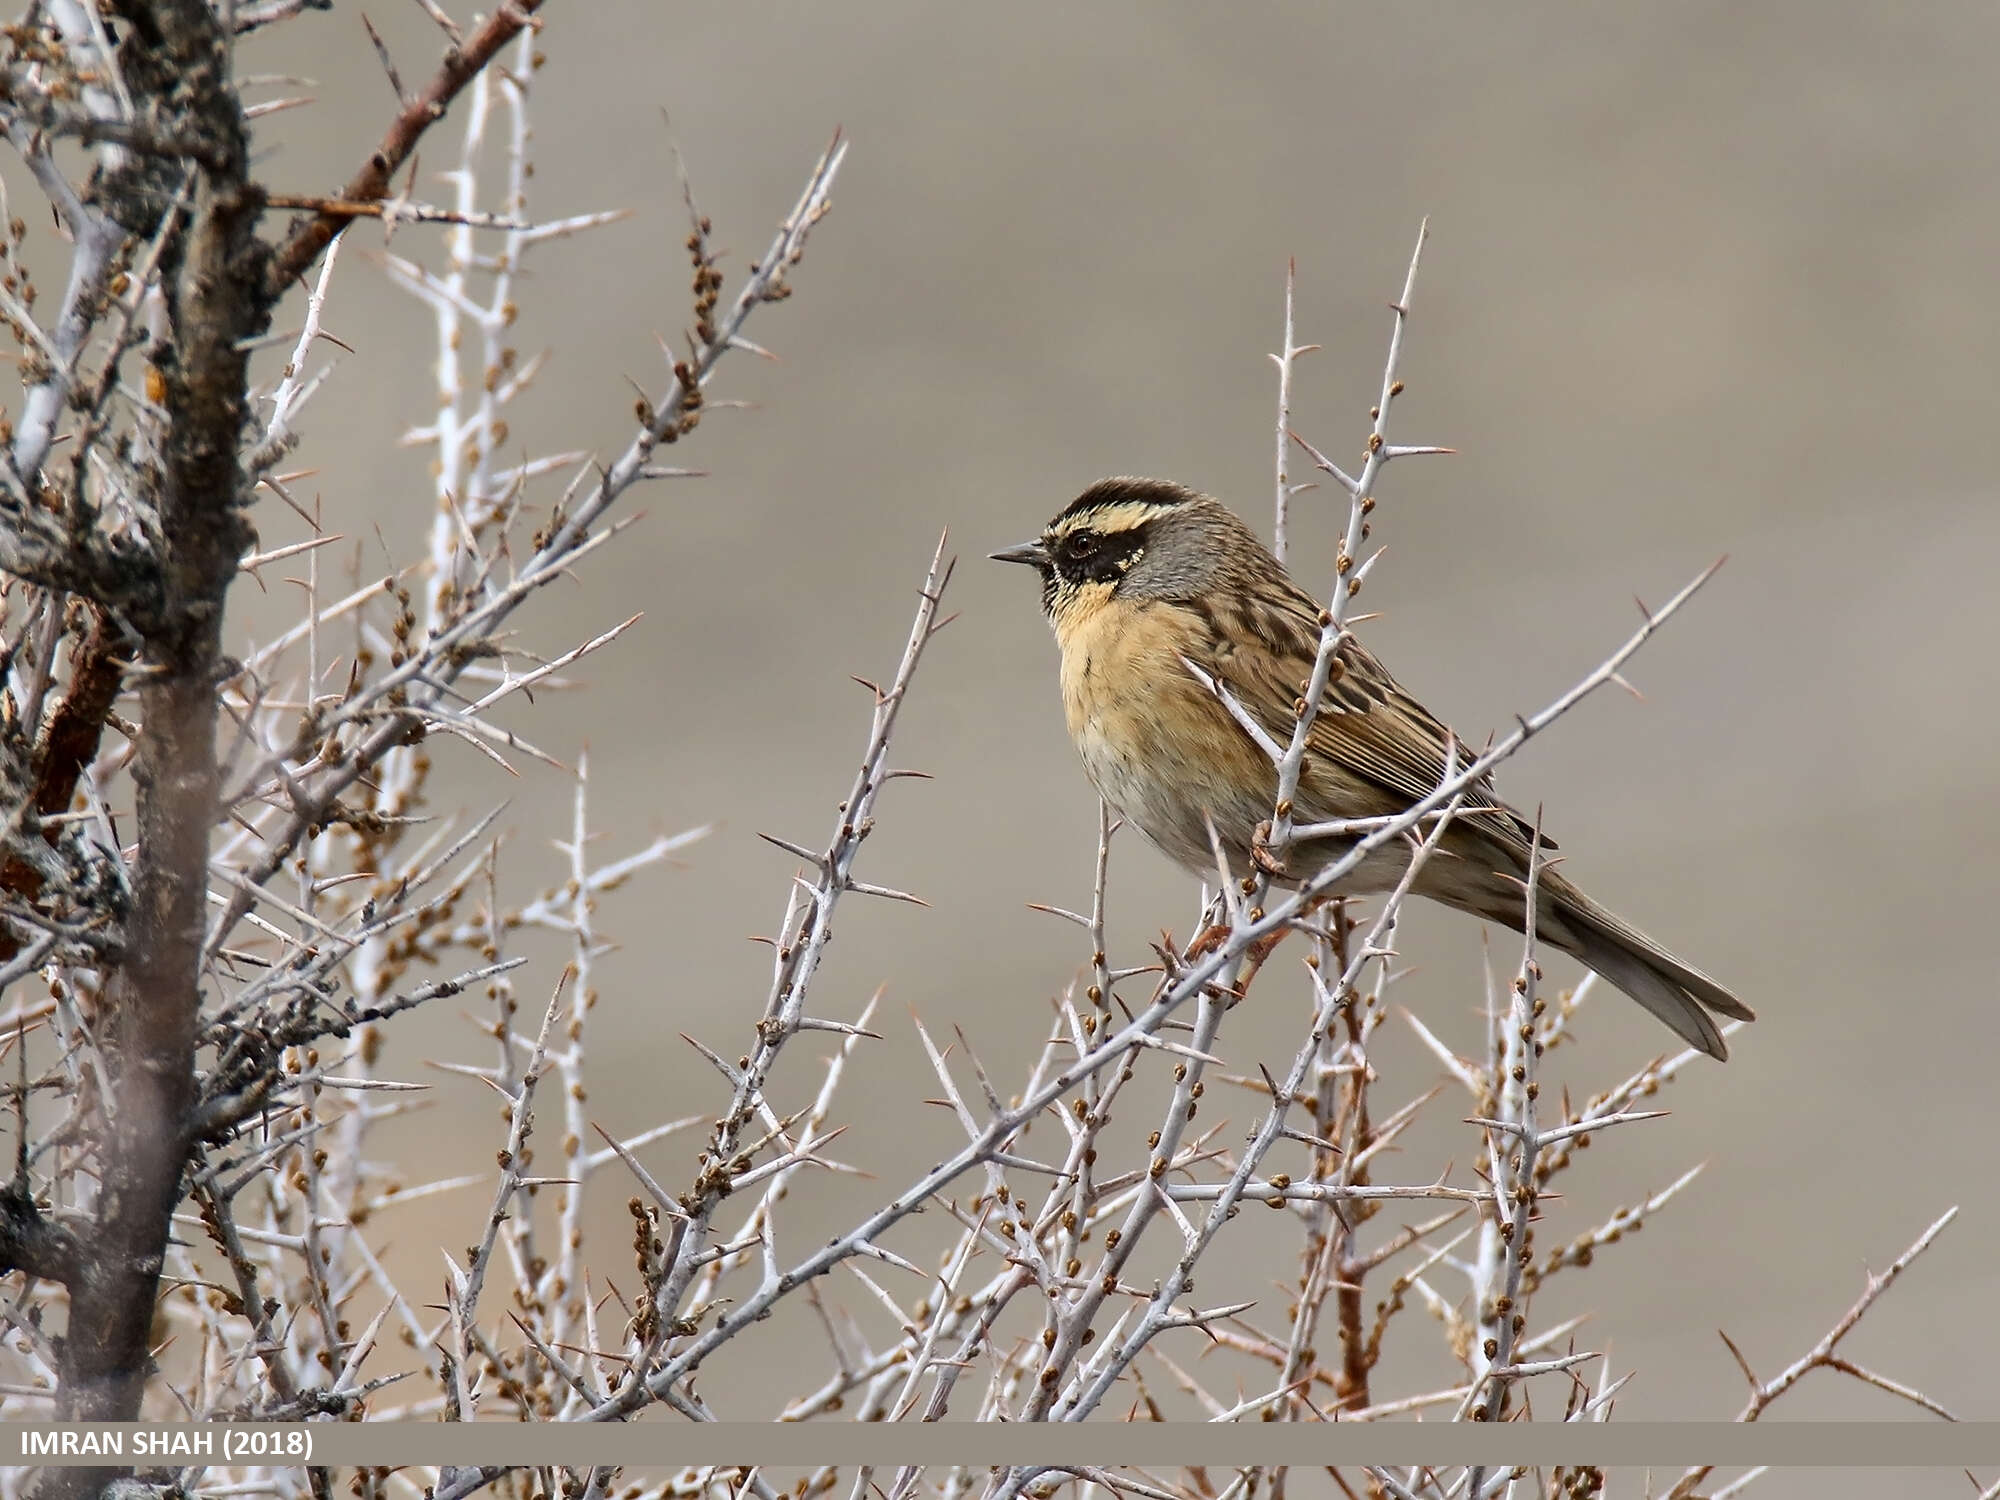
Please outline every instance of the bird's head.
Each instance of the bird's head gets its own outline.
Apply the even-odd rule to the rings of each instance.
[[[1220,502],[1170,481],[1117,476],[1094,483],[1049,522],[1037,539],[990,554],[993,559],[1035,566],[1041,574],[1043,609],[1060,631],[1080,623],[1113,600],[1188,599],[1207,591],[1223,570],[1269,556],[1253,533]]]

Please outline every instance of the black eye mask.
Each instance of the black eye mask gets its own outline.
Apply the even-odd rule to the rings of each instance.
[[[1144,527],[1107,535],[1089,531],[1079,532],[1063,539],[1055,549],[1055,562],[1057,569],[1067,581],[1074,583],[1098,582],[1114,583],[1124,576],[1133,558],[1145,545]]]

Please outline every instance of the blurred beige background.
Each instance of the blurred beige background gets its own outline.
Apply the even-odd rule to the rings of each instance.
[[[1086,901],[1095,806],[1062,732],[1051,645],[1027,576],[985,561],[1107,471],[1167,474],[1229,498],[1268,533],[1274,377],[1286,257],[1298,258],[1300,338],[1326,347],[1300,365],[1294,425],[1343,460],[1357,450],[1415,226],[1431,216],[1397,436],[1461,450],[1394,468],[1383,491],[1369,641],[1437,712],[1473,738],[1548,700],[1632,628],[1634,593],[1656,603],[1722,552],[1729,565],[1629,672],[1647,698],[1598,698],[1505,771],[1512,801],[1544,804],[1574,876],[1760,1009],[1728,1067],[1698,1066],[1666,1095],[1675,1116],[1607,1142],[1568,1190],[1607,1209],[1708,1160],[1681,1202],[1544,1306],[1599,1312],[1581,1337],[1638,1370],[1620,1415],[1717,1419],[1742,1399],[1718,1326],[1768,1375],[1809,1345],[1889,1259],[1952,1202],[1965,1214],[1854,1340],[1851,1352],[1976,1417],[1995,1418],[1994,1009],[1993,588],[2000,450],[2000,106],[1990,76],[2000,21],[1986,5],[1359,6],[671,6],[595,0],[549,6],[537,101],[537,216],[630,205],[631,221],[540,256],[525,287],[522,344],[556,356],[512,431],[528,451],[625,442],[632,376],[659,387],[655,336],[687,323],[682,221],[660,109],[740,273],[837,122],[854,148],[791,300],[751,328],[784,362],[732,359],[710,392],[758,406],[714,413],[676,457],[714,475],[646,493],[639,532],[516,618],[525,640],[552,652],[643,608],[587,689],[517,720],[556,754],[590,744],[608,853],[654,828],[721,822],[682,867],[618,893],[602,920],[626,945],[605,967],[593,1107],[614,1130],[719,1106],[719,1081],[675,1033],[736,1053],[766,990],[767,954],[742,938],[776,927],[792,865],[754,832],[823,841],[866,731],[866,700],[844,675],[889,670],[938,529],[961,551],[953,624],[924,667],[894,757],[938,778],[889,788],[865,874],[924,894],[934,910],[851,902],[815,1008],[848,1016],[881,984],[889,1041],[856,1062],[845,1153],[898,1184],[951,1134],[921,1107],[906,1007],[966,1026],[998,1077],[1016,1076],[1083,944],[1025,903]],[[326,324],[360,350],[313,413],[309,459],[337,527],[410,553],[430,511],[422,461],[386,441],[430,407],[428,321],[357,256],[341,267]],[[269,121],[267,180],[291,192],[330,187],[378,134],[390,100],[351,5],[289,28],[244,66],[312,71],[320,107]],[[1401,945],[1423,966],[1397,996],[1469,1051],[1480,975],[1477,924],[1425,910]],[[1132,838],[1114,856],[1115,958],[1192,915],[1191,883]],[[550,877],[568,791],[540,772],[509,786],[470,775],[463,806],[512,795],[514,890]],[[1589,1019],[1583,1088],[1623,1075],[1664,1041],[1638,1009],[1612,996]],[[1790,1417],[1913,1414],[1884,1396],[1816,1374],[1782,1408]],[[1289,1054],[1299,997],[1281,988],[1235,1034],[1236,1056]],[[483,1198],[396,1235],[419,1274],[476,1222]],[[1330,501],[1301,500],[1296,570],[1322,593],[1331,562]],[[376,7],[407,79],[429,69],[436,38],[414,7]],[[491,1157],[433,1119],[410,1139],[414,1175]],[[1437,1071],[1393,1026],[1379,1051],[1387,1098],[1426,1088]],[[766,1340],[760,1371],[707,1377],[723,1411],[797,1356]],[[472,1046],[449,1015],[405,1032],[403,1058]],[[879,1185],[842,1180],[801,1207],[830,1224]],[[486,1130],[491,1107],[467,1084],[438,1107]],[[622,1188],[597,1222],[623,1267]],[[657,1149],[658,1171],[687,1175],[694,1138]],[[438,260],[435,232],[404,229],[395,248]],[[427,172],[454,158],[448,131],[423,147]],[[1801,1475],[1757,1493],[1833,1493]],[[1437,1142],[1465,1111],[1441,1100]]]

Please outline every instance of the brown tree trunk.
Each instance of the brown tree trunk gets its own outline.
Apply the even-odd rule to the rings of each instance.
[[[136,761],[138,851],[123,959],[109,977],[103,1023],[112,1072],[99,1165],[101,1189],[79,1271],[72,1281],[57,1411],[64,1420],[120,1421],[138,1416],[149,1373],[159,1277],[191,1147],[209,849],[219,798],[216,746],[218,688],[227,674],[222,648],[224,601],[250,533],[243,519],[239,444],[247,413],[247,341],[265,326],[264,249],[253,232],[260,202],[246,180],[247,149],[240,107],[228,78],[226,38],[204,0],[155,0],[123,6],[147,55],[142,70],[171,80],[188,129],[208,148],[168,298],[172,350],[162,361],[170,419],[160,500],[162,547],[158,614],[144,626]],[[52,1470],[44,1495],[92,1494],[119,1470]]]

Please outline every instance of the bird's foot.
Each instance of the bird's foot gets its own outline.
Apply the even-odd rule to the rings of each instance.
[[[1217,988],[1218,993],[1228,996],[1231,1008],[1246,997],[1250,984],[1290,930],[1288,924],[1251,941],[1244,947],[1237,979],[1232,985]],[[1182,965],[1195,963],[1213,953],[1228,941],[1235,928],[1226,922],[1208,925],[1179,956]],[[1164,956],[1171,955],[1171,937],[1159,950]]]
[[[1275,879],[1288,879],[1289,873],[1283,861],[1271,850],[1269,842],[1273,829],[1271,820],[1267,819],[1260,822],[1254,830],[1249,852],[1252,862],[1266,875]]]

